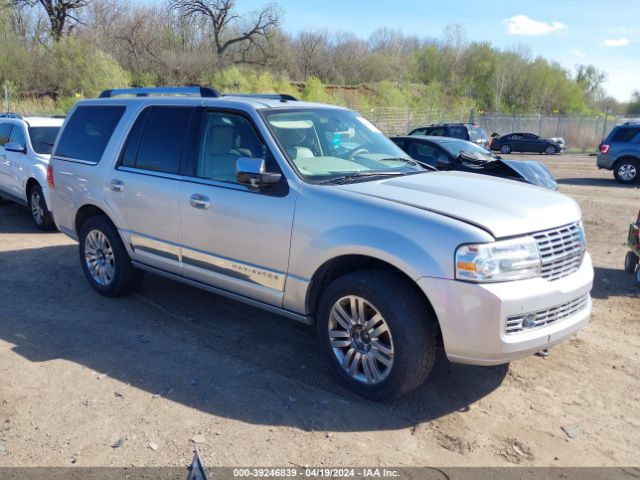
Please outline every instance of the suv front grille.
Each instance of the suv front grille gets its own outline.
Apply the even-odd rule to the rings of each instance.
[[[541,257],[541,276],[550,281],[556,280],[571,274],[578,270],[582,262],[585,250],[585,239],[583,227],[580,221],[565,226],[536,233],[532,235],[536,240]]]
[[[553,307],[535,312],[508,317],[505,324],[505,334],[513,334],[540,328],[569,317],[587,308],[589,300],[589,294],[586,294],[565,304]]]

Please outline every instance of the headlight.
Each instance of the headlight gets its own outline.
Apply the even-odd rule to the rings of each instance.
[[[536,241],[530,237],[516,239],[484,244],[462,245],[456,251],[455,259],[456,279],[478,282],[492,282],[518,280],[536,277],[541,274],[541,261]]]

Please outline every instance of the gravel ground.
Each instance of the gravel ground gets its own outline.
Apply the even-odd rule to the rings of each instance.
[[[189,464],[195,443],[208,466],[350,466],[354,465],[527,466],[564,466],[637,465],[640,440],[640,289],[622,269],[628,225],[640,209],[640,189],[616,185],[610,173],[596,170],[594,157],[570,154],[550,157],[516,156],[545,162],[559,179],[561,191],[574,197],[582,206],[589,245],[596,269],[593,320],[580,334],[553,349],[549,358],[530,357],[502,367],[453,366],[440,356],[429,382],[409,397],[391,404],[376,404],[356,397],[336,384],[318,353],[312,332],[300,324],[149,274],[137,295],[110,300],[95,293],[84,279],[78,260],[77,245],[61,234],[36,232],[25,208],[10,204],[0,206],[0,466],[179,466]]]

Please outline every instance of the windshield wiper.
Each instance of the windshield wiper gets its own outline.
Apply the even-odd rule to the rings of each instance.
[[[406,172],[394,171],[363,171],[359,172],[355,172],[347,175],[343,175],[319,182],[319,183],[323,184],[334,183],[342,183],[361,178],[365,178],[381,176],[383,177],[396,176],[401,176],[406,174]]]

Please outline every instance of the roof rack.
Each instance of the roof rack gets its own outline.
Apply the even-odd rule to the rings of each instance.
[[[11,118],[22,119],[23,117],[19,113],[15,112],[0,112],[0,118]]]
[[[148,88],[138,88],[112,89],[103,91],[99,96],[99,98],[111,98],[120,95],[133,95],[137,97],[146,97],[152,95],[184,95],[206,97],[219,97],[220,95],[217,91],[209,87],[152,87]]]
[[[640,121],[628,121],[623,124],[624,125],[633,125],[640,124]]]
[[[279,93],[269,94],[235,93],[226,93],[222,96],[241,97],[253,98],[262,99],[279,100],[283,102],[288,101],[297,101],[299,99],[289,94],[283,94]]]

